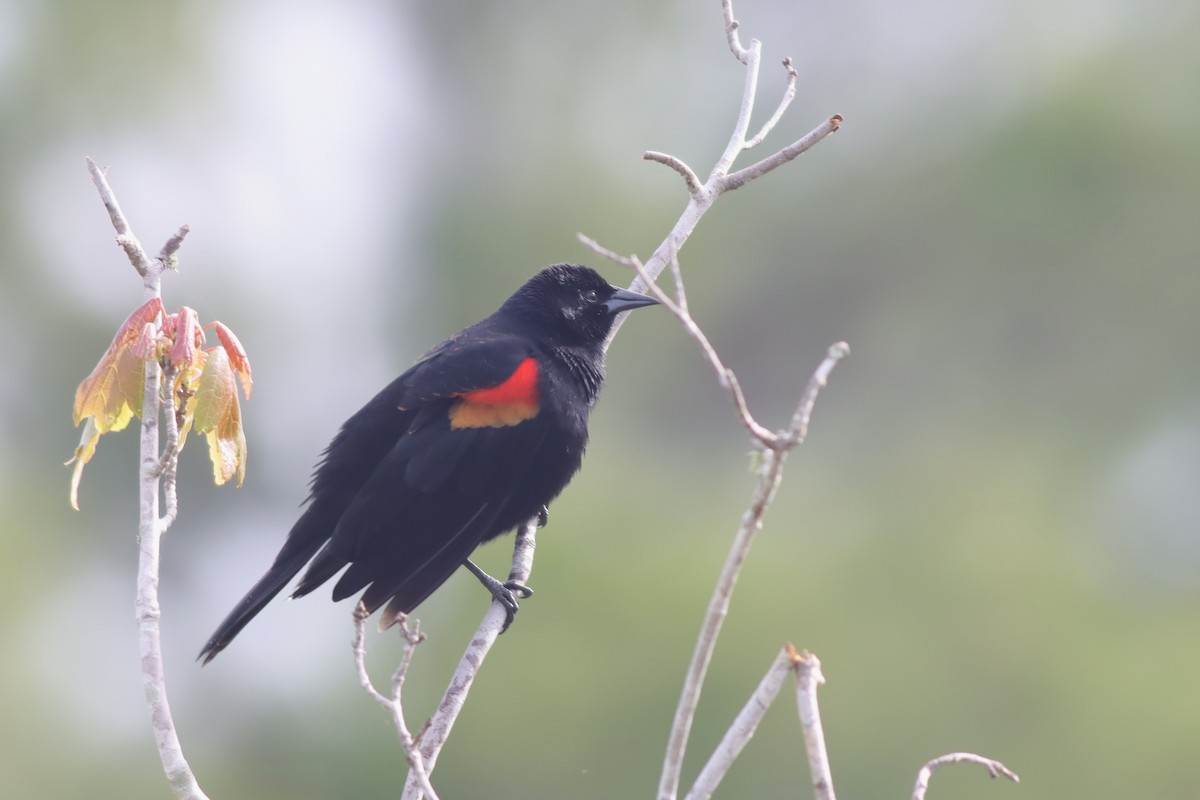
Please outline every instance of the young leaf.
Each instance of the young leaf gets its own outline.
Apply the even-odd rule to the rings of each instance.
[[[78,510],[78,491],[83,468],[93,455],[100,436],[106,433],[123,429],[135,415],[141,417],[146,359],[155,357],[149,342],[153,337],[154,323],[162,312],[162,304],[158,298],[152,298],[133,312],[120,327],[112,342],[94,369],[77,388],[73,410],[74,423],[78,426],[86,420],[79,445],[68,464],[74,463],[70,489],[71,506]]]
[[[169,318],[165,327],[168,334],[173,337],[174,343],[170,355],[170,360],[176,367],[194,362],[197,353],[204,341],[204,335],[196,311],[184,305],[177,313]]]
[[[215,321],[210,323],[229,359],[231,367],[236,372],[246,399],[250,399],[253,384],[251,370],[247,355],[240,342],[231,330],[221,322]]]
[[[128,422],[128,418],[117,428],[113,428],[113,422],[125,413],[124,406],[134,415],[140,415],[142,399],[142,384],[141,359],[133,356],[132,350],[142,340],[144,327],[154,321],[162,311],[161,299],[153,298],[137,309],[125,320],[110,345],[88,377],[77,387],[73,412],[74,422],[77,427],[84,418],[92,417],[101,435],[110,430],[118,430]],[[141,374],[130,374],[131,361],[139,362],[137,369]],[[122,353],[133,357],[122,362]]]
[[[196,385],[193,428],[207,437],[216,485],[221,485],[236,474],[238,485],[242,484],[245,473],[247,448],[241,420],[234,373],[224,347],[210,349],[204,368]]]

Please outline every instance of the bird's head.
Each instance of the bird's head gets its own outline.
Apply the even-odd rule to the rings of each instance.
[[[543,269],[531,278],[505,303],[505,307],[520,314],[524,319],[537,322],[563,344],[591,346],[600,346],[609,334],[616,315],[624,311],[658,303],[654,298],[611,285],[590,267],[570,264],[558,264]]]

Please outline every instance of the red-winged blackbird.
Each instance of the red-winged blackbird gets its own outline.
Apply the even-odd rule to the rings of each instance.
[[[391,625],[399,614],[412,611],[462,565],[471,570],[506,607],[510,624],[526,587],[488,577],[467,558],[477,546],[541,514],[579,469],[588,435],[586,424],[604,378],[604,343],[617,313],[657,302],[650,297],[611,286],[589,267],[559,264],[543,269],[516,291],[495,313],[437,345],[345,422],[324,453],[314,473],[307,508],[291,530],[272,566],[220,625],[198,656],[206,663],[216,656],[305,564],[309,565],[291,597],[306,595],[348,565],[332,591],[335,602],[364,589],[361,601],[371,613],[387,602],[379,627]]]

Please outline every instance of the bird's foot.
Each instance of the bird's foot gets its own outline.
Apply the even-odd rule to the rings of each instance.
[[[504,633],[513,622],[519,607],[518,600],[528,599],[534,593],[532,589],[526,585],[514,580],[502,582],[488,574],[468,559],[463,563],[490,592],[494,600],[500,603],[506,614],[505,621],[500,633]]]

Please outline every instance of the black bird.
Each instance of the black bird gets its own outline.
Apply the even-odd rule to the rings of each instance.
[[[527,588],[490,578],[467,558],[477,546],[542,513],[579,469],[587,440],[587,419],[605,378],[604,343],[618,313],[657,302],[653,298],[609,285],[594,269],[561,263],[542,270],[525,283],[491,316],[454,334],[426,354],[346,421],[324,452],[313,477],[306,509],[292,528],[272,566],[219,626],[198,656],[207,664],[308,563],[308,567],[291,596],[306,595],[349,565],[332,590],[335,602],[363,590],[361,601],[370,613],[387,604],[379,623],[382,629],[419,605],[461,565],[468,567],[508,609],[506,628]]]

